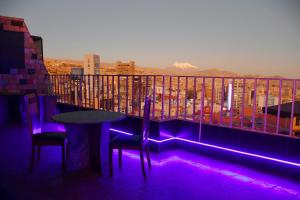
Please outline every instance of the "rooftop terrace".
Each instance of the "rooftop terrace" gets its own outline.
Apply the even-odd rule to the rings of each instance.
[[[248,77],[220,77],[153,75],[69,75],[48,75],[43,63],[42,38],[30,35],[23,19],[0,16],[0,32],[2,41],[0,47],[5,50],[10,49],[7,55],[0,57],[1,70],[0,79],[0,199],[93,199],[97,198],[110,199],[280,199],[300,199],[299,179],[300,163],[300,125],[299,121],[300,79]],[[115,169],[115,175],[109,178],[99,176],[90,170],[86,170],[76,173],[69,172],[62,174],[60,168],[60,150],[54,147],[43,148],[40,165],[29,175],[30,142],[24,111],[23,95],[34,91],[41,97],[40,102],[41,116],[50,119],[54,113],[81,110],[103,110],[126,113],[127,119],[111,124],[111,131],[121,134],[140,134],[145,96],[151,96],[150,144],[153,169],[147,172],[148,176],[145,180],[140,172],[139,157],[135,152],[125,151],[123,169]],[[52,104],[43,102],[43,97],[53,99]]]

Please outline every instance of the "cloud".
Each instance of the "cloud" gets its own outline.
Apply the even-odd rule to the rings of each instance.
[[[187,62],[175,62],[173,65],[174,67],[182,69],[198,69],[198,67],[191,64]]]

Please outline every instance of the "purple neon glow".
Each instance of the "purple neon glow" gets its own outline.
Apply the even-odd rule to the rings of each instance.
[[[285,164],[292,165],[298,167],[300,167],[300,164],[295,162],[292,162],[276,158],[266,156],[252,153],[246,152],[228,148],[223,147],[206,143],[200,142],[198,142],[182,138],[178,137],[173,137],[162,140],[158,140],[150,138],[149,137],[149,141],[160,143],[166,142],[172,140],[177,140],[181,141],[195,144],[208,147],[222,150],[240,154],[248,156],[255,157],[262,159],[273,161]],[[115,129],[109,129],[112,131],[128,135],[133,135],[133,134]]]
[[[166,142],[167,141],[177,139],[175,138],[169,138],[162,140],[158,140],[150,138],[147,140],[152,141],[158,143]],[[111,128],[110,127],[110,131],[111,131],[127,135],[132,135],[134,134],[130,133],[115,129]]]
[[[42,132],[54,132],[52,131],[59,132],[66,132],[65,126],[61,124],[49,122],[45,123],[39,124],[34,124],[33,130],[33,134],[38,134]]]
[[[178,162],[183,163],[203,171],[211,172],[219,174],[235,180],[253,185],[263,188],[268,189],[274,189],[277,191],[284,191],[290,193],[291,195],[295,195],[299,193],[299,191],[281,186],[274,183],[272,183],[266,180],[263,180],[260,178],[250,174],[248,175],[242,174],[238,172],[226,169],[224,169],[221,167],[212,167],[211,164],[204,164],[205,160],[202,160],[198,162],[195,160],[183,158],[177,155],[171,155],[165,159],[159,160],[153,160],[151,161],[152,165],[157,166],[162,166],[168,164],[172,162]],[[134,159],[139,160],[140,158],[139,154],[128,152],[130,151],[125,151],[124,150],[123,155]]]

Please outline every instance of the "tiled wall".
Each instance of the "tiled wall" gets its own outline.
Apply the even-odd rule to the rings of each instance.
[[[15,32],[20,32],[24,33],[24,67],[20,68],[10,68],[9,74],[0,74],[0,93],[13,93],[20,94],[35,90],[39,94],[48,94],[48,85],[49,81],[48,77],[48,73],[44,65],[42,55],[39,54],[24,21],[24,19],[11,17],[0,16],[0,30],[4,31]]]

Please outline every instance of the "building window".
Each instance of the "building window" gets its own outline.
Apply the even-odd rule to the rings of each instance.
[[[296,117],[296,126],[300,126],[300,117]]]

